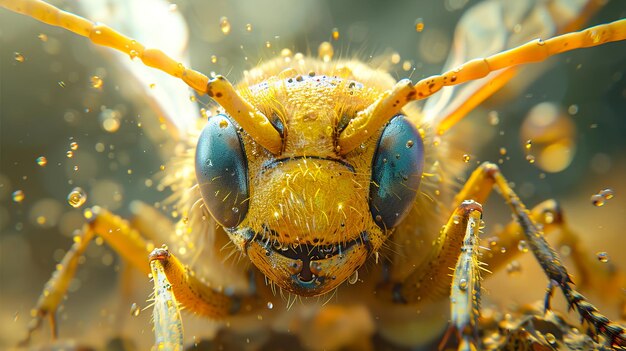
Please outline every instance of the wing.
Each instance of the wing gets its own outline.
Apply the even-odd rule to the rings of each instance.
[[[179,12],[166,1],[160,0],[135,0],[131,1],[117,0],[91,0],[78,2],[87,17],[94,21],[103,22],[135,39],[149,47],[159,48],[180,62],[187,66],[189,62],[188,51],[188,30],[185,20]],[[127,55],[107,50],[107,55],[111,56],[137,83],[150,105],[165,122],[174,138],[181,139],[193,128],[200,115],[198,105],[189,98],[193,93],[186,84],[167,75],[130,59]]]
[[[599,6],[598,1],[588,0],[531,0],[527,1],[507,0],[487,0],[471,8],[463,16],[456,27],[452,48],[443,71],[450,70],[474,58],[485,57],[511,48],[537,38],[548,38],[561,33],[578,29]],[[428,99],[423,110],[426,121],[438,127],[438,133],[441,134],[514,77],[518,69],[514,67],[495,72],[482,79],[459,86],[443,88],[438,94]]]

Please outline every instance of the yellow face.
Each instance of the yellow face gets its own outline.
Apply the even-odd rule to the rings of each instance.
[[[382,130],[374,131],[362,145],[344,155],[338,145],[338,135],[352,118],[377,100],[393,83],[393,78],[356,62],[341,62],[326,63],[310,58],[287,62],[281,57],[253,70],[237,92],[269,118],[282,137],[282,151],[277,155],[270,153],[252,139],[243,128],[239,128],[240,145],[229,145],[226,149],[243,148],[242,155],[232,156],[245,158],[246,171],[237,172],[240,192],[216,195],[218,182],[227,181],[227,188],[235,182],[225,180],[221,173],[215,173],[220,180],[212,181],[216,176],[204,176],[197,168],[217,166],[216,155],[205,155],[207,139],[224,137],[206,132],[200,138],[196,159],[196,166],[205,203],[218,222],[224,226],[232,241],[270,280],[282,288],[302,296],[316,296],[330,291],[343,282],[373,254],[379,250],[392,230],[373,215],[370,192],[377,186],[372,180],[372,167]],[[215,128],[221,132],[235,122],[225,116],[218,116],[221,120]],[[411,176],[419,182],[421,174]],[[230,168],[225,166],[223,172],[229,173]],[[408,139],[402,143],[413,145]],[[410,197],[418,190],[412,189]],[[247,181],[247,188],[240,185]]]

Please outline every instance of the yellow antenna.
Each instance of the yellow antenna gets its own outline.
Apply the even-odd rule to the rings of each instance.
[[[228,114],[259,144],[274,154],[280,154],[282,147],[282,140],[279,133],[272,125],[264,114],[238,94],[234,87],[223,77],[219,76],[210,80],[206,75],[186,67],[181,63],[176,61],[160,50],[148,48],[135,40],[124,35],[105,25],[96,23],[79,16],[61,10],[54,6],[39,0],[0,0],[0,6],[17,13],[26,15],[50,25],[60,27],[87,38],[95,44],[112,48],[127,54],[133,59],[138,58],[146,65],[160,70],[183,81],[189,86],[202,94],[207,94],[223,107]]]
[[[452,70],[420,80],[413,87],[408,80],[400,80],[394,88],[355,117],[341,134],[338,142],[342,154],[346,154],[368,138],[372,132],[380,128],[403,108],[410,101],[424,99],[434,94],[444,86],[451,86],[482,78],[494,71],[522,64],[542,61],[554,55],[576,49],[597,46],[610,42],[626,40],[626,18],[611,23],[600,25],[583,30],[558,36],[544,41],[538,39],[500,53],[484,58],[474,59]],[[437,126],[437,133],[441,135],[462,119],[453,113],[452,118],[445,119]]]

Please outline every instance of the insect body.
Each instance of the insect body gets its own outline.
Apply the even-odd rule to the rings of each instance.
[[[384,311],[430,299],[440,300],[450,290],[449,267],[458,265],[452,285],[452,299],[468,303],[453,310],[462,346],[477,344],[465,327],[475,328],[479,285],[476,245],[482,207],[477,203],[461,201],[473,199],[483,202],[495,183],[527,232],[529,244],[555,286],[563,289],[569,301],[609,344],[623,345],[623,329],[602,316],[573,290],[561,262],[541,239],[534,238],[540,231],[495,166],[487,164],[479,168],[454,200],[450,200],[452,167],[438,161],[447,157],[446,150],[434,147],[437,131],[403,106],[409,101],[432,94],[442,86],[480,77],[518,57],[536,59],[527,53],[499,55],[418,83],[415,87],[406,80],[395,84],[391,77],[352,61],[325,62],[302,57],[292,61],[277,59],[250,71],[247,79],[237,89],[220,76],[210,80],[179,65],[173,65],[156,52],[146,50],[138,43],[111,35],[107,28],[88,29],[89,23],[81,22],[80,31],[87,31],[95,42],[108,43],[186,80],[193,88],[206,93],[222,106],[203,128],[195,152],[188,153],[180,168],[174,170],[166,181],[189,182],[189,162],[194,156],[197,185],[182,195],[183,230],[201,234],[209,231],[207,212],[224,227],[234,247],[249,258],[253,265],[237,264],[237,275],[243,286],[232,293],[201,282],[175,259],[178,252],[158,249],[151,254],[152,271],[158,284],[171,286],[175,296],[165,297],[157,292],[157,326],[165,321],[165,329],[156,328],[160,343],[172,348],[180,347],[180,334],[167,337],[170,328],[178,325],[175,312],[160,307],[163,300],[176,299],[192,311],[214,318],[254,311],[272,296],[267,291],[276,285],[283,292],[308,297],[330,292],[351,277],[369,259],[374,261],[363,284],[343,289],[357,305],[367,305],[380,320],[379,333],[398,343],[394,328],[416,318],[411,314]],[[126,233],[122,240],[97,227],[106,214],[97,212],[83,240],[98,233],[130,260],[139,260],[148,245],[121,224],[102,223],[103,227]],[[563,39],[527,45],[540,50],[544,45],[558,51],[574,43]],[[624,25],[619,23],[595,31],[619,32]],[[446,205],[429,205],[436,196],[448,197]],[[445,211],[450,201],[457,209],[452,215]],[[210,240],[224,242],[216,232]],[[70,253],[67,264],[80,255]],[[333,310],[321,308],[320,317]],[[610,41],[621,38],[606,34]],[[428,321],[435,330],[441,326]],[[218,249],[209,252],[219,257]],[[447,221],[440,233],[438,228]]]

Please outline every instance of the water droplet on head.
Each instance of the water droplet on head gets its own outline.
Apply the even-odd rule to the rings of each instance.
[[[551,333],[546,333],[545,335],[545,339],[549,344],[554,345],[556,343],[556,339],[554,335]]]
[[[67,200],[70,205],[75,208],[78,208],[82,206],[86,201],[87,200],[87,196],[83,189],[79,187],[74,187],[68,195]]]

